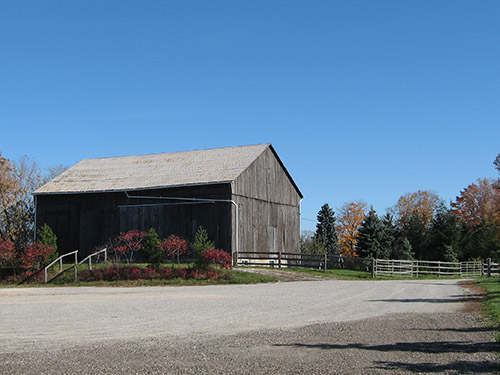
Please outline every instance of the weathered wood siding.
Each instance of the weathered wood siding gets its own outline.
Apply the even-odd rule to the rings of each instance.
[[[61,254],[76,249],[80,250],[80,257],[85,256],[120,233],[133,229],[148,231],[152,226],[161,237],[166,237],[172,233],[192,241],[198,226],[202,225],[219,248],[231,251],[232,204],[228,203],[217,203],[178,205],[164,205],[166,201],[154,199],[128,199],[123,192],[110,193],[37,195],[36,223],[38,228],[47,223],[58,237],[58,244]],[[130,195],[141,196],[152,196],[198,198],[231,199],[230,184],[213,184],[178,188],[135,191]],[[153,206],[137,206],[144,204],[156,204]]]
[[[233,198],[239,205],[239,251],[279,251],[298,252],[300,237],[300,204],[301,196],[285,171],[272,149],[268,148],[233,182]]]

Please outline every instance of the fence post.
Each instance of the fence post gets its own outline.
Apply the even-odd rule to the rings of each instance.
[[[375,278],[376,276],[376,262],[375,258],[372,258],[372,278]]]
[[[328,255],[326,254],[324,254],[324,269],[325,273],[327,269]]]
[[[487,261],[487,277],[491,277],[491,258],[488,258]]]
[[[47,268],[44,268],[44,283],[47,283]]]
[[[280,250],[278,253],[278,268],[281,268],[282,262],[282,254]]]
[[[441,274],[441,261],[439,261],[438,264],[438,278],[440,278]]]

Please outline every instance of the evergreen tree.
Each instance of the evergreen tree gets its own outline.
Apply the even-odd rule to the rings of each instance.
[[[52,248],[56,253],[58,249],[57,244],[57,237],[52,230],[47,224],[45,224],[37,231],[37,235],[38,239],[37,242],[48,246]]]
[[[388,258],[391,252],[391,246],[392,238],[386,230],[385,226],[376,213],[376,211],[372,207],[363,221],[359,230],[358,239],[356,249],[359,256],[367,258],[386,259]]]
[[[339,249],[338,240],[335,225],[336,220],[334,216],[334,212],[326,202],[321,208],[321,209],[318,213],[317,218],[318,222],[316,226],[317,227],[316,234],[316,240],[324,245],[328,254],[333,255],[338,255]]]
[[[384,226],[386,236],[386,240],[389,244],[390,251],[389,258],[399,260],[409,260],[414,258],[414,254],[412,251],[412,247],[410,243],[406,237],[400,232],[396,228],[393,221],[393,217],[390,213],[386,213],[383,218],[382,222]]]
[[[408,239],[404,236],[398,235],[394,240],[392,244],[392,248],[390,258],[400,260],[409,260],[414,259],[414,254],[412,250],[412,247]]]
[[[199,260],[202,252],[208,249],[215,248],[214,242],[209,240],[207,232],[203,226],[199,226],[195,235],[195,239],[191,246],[192,251],[195,258]]]
[[[454,212],[443,205],[445,204],[440,204],[437,208],[429,233],[426,254],[426,259],[431,260],[438,260],[454,262],[458,260],[459,256],[458,252],[460,236],[460,230],[458,220]]]
[[[145,238],[142,246],[141,251],[146,261],[150,263],[156,267],[158,267],[162,260],[163,260],[164,254],[160,247],[161,242],[157,233],[153,228],[150,228]]]

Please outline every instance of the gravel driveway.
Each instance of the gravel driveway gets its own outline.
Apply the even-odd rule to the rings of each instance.
[[[490,331],[481,324],[476,316],[463,312],[466,302],[475,297],[455,281],[445,280],[398,281],[351,281],[328,280],[320,281],[227,286],[113,288],[34,288],[0,289],[0,374],[94,373],[98,374],[173,373],[240,374],[269,373],[292,374],[326,374],[487,373],[497,366],[498,358],[492,353],[499,350]]]

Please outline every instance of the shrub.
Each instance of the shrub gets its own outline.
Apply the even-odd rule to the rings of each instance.
[[[152,227],[148,232],[144,239],[143,245],[141,249],[141,253],[143,254],[145,260],[156,268],[158,268],[164,256],[164,254],[160,246],[161,242],[156,231]]]
[[[223,250],[215,249],[206,249],[201,255],[201,257],[205,262],[210,263],[220,264],[221,268],[232,268],[232,256]]]
[[[199,261],[201,260],[201,256],[202,252],[208,249],[216,247],[215,246],[214,242],[209,240],[207,231],[201,226],[199,226],[196,232],[194,242],[190,245],[193,252],[194,257]]]
[[[139,251],[143,247],[143,243],[147,234],[146,232],[137,230],[130,230],[129,232],[123,233],[116,237],[115,243],[111,248],[111,253],[114,255],[115,261],[119,261],[121,257],[125,258],[126,262],[130,263],[134,257],[135,253]]]
[[[168,237],[168,238],[163,240],[160,246],[164,252],[167,257],[171,258],[172,264],[172,269],[174,269],[174,265],[175,257],[179,262],[179,256],[186,253],[188,246],[187,241],[180,237],[173,234]]]
[[[27,270],[37,270],[48,263],[48,260],[53,256],[54,250],[50,246],[39,243],[35,243],[30,245],[25,249],[24,253],[19,256],[21,257],[20,262],[22,267]]]
[[[0,267],[12,265],[15,261],[16,256],[16,252],[13,241],[8,240],[4,240],[0,239]]]

